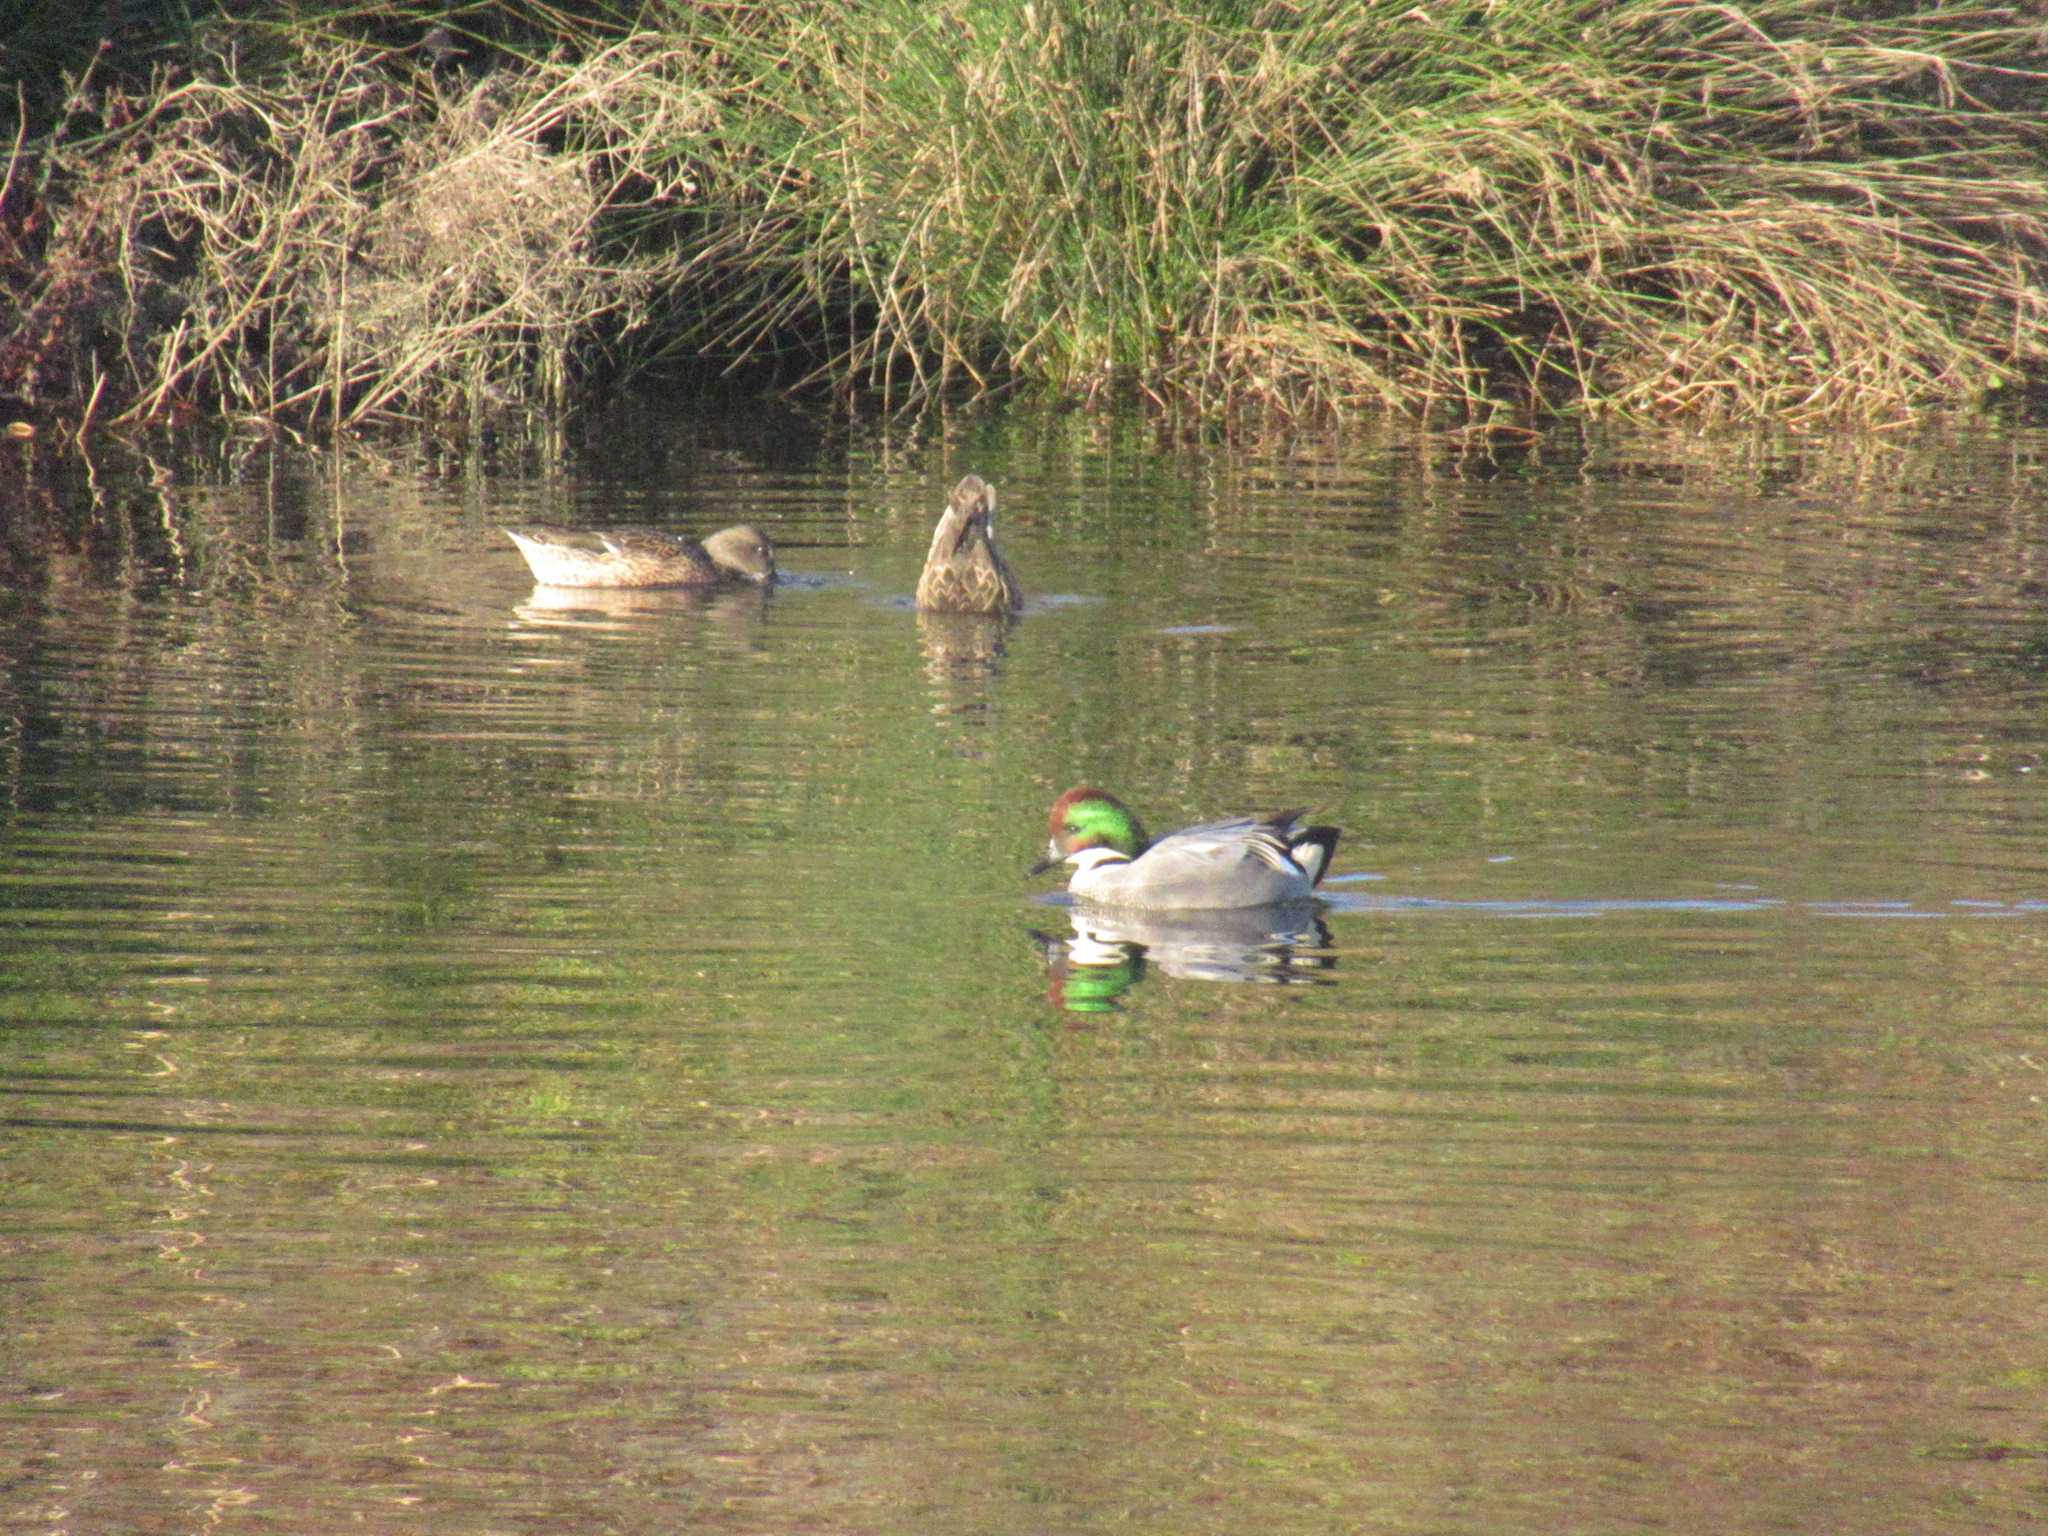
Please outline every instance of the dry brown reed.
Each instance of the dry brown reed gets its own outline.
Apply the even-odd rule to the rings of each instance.
[[[125,421],[161,419],[186,408],[277,423],[318,419],[336,428],[505,406],[561,407],[578,353],[642,322],[651,298],[674,274],[662,253],[627,253],[605,241],[599,222],[629,208],[671,204],[689,196],[689,182],[671,152],[703,119],[706,98],[685,77],[680,52],[645,34],[616,42],[578,60],[544,58],[470,82],[444,82],[409,58],[333,41],[307,43],[285,62],[254,70],[229,46],[184,79],[162,76],[145,95],[105,100],[106,130],[56,149],[55,179],[64,186],[43,260],[43,279],[22,310],[74,331],[73,387],[97,395],[111,382]]]

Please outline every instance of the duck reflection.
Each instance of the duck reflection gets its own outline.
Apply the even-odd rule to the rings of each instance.
[[[1036,932],[1046,958],[1052,1003],[1070,1012],[1106,1012],[1154,966],[1170,977],[1216,982],[1292,985],[1327,983],[1336,964],[1331,935],[1314,900],[1219,911],[1133,912],[1074,905],[1069,912],[1073,933],[1065,938]]]
[[[916,615],[927,677],[931,686],[933,713],[943,718],[984,716],[992,711],[992,685],[1000,669],[1012,620],[1003,616],[920,612]]]
[[[702,613],[716,623],[751,623],[763,615],[769,594],[764,587],[716,589],[662,588],[572,588],[538,585],[513,608],[517,618],[534,627],[606,627],[613,624],[624,625],[645,616],[690,612]]]

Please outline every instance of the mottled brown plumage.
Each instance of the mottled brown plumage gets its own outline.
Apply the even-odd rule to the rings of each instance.
[[[995,493],[992,487],[972,473],[960,480],[936,529],[916,593],[916,605],[922,611],[1000,615],[1014,615],[1024,604],[1021,587],[996,548],[994,530]]]
[[[596,588],[706,587],[736,581],[772,584],[776,575],[772,546],[756,529],[743,525],[719,531],[700,543],[672,533],[648,528],[612,528],[584,532],[551,525],[538,524],[502,529],[521,550],[537,582],[546,586]]]

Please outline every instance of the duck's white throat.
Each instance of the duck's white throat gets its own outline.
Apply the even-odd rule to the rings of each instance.
[[[1086,873],[1106,864],[1120,864],[1130,862],[1127,856],[1112,848],[1101,846],[1086,846],[1075,850],[1066,855],[1067,862],[1073,865],[1077,872]]]

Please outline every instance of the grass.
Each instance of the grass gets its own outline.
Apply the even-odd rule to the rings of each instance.
[[[1084,398],[1119,380],[1214,407],[1242,401],[1492,411],[1555,403],[1632,415],[1875,419],[2017,383],[2048,356],[2048,181],[2043,118],[2025,105],[2048,81],[2032,67],[2039,22],[1998,6],[1840,8],[1790,0],[1740,7],[1670,3],[1430,5],[1352,0],[1270,4],[840,3],[731,42],[726,124],[710,153],[713,208],[692,249],[706,296],[701,336],[734,356],[794,334],[815,349],[820,379],[920,394],[1018,376]],[[687,5],[674,24],[700,27],[723,13]]]
[[[0,339],[0,391],[88,400],[139,421],[185,409],[336,427],[567,403],[574,383],[616,363],[699,357],[893,405],[1019,386],[1080,401],[1133,392],[1203,411],[1448,412],[1470,420],[1557,410],[1642,418],[1887,423],[2038,380],[2048,359],[2048,135],[2037,16],[1999,5],[1686,4],[1673,0],[1413,4],[1411,0],[1064,0],[827,0],[797,8],[696,0],[567,6],[453,9],[478,72],[440,75],[395,42],[445,13],[356,5],[292,11],[283,27],[220,23],[143,85],[102,96],[96,130],[18,146],[9,180],[42,188],[48,237],[0,256],[17,317]]]
[[[194,411],[268,423],[318,422],[337,431],[377,423],[567,405],[571,378],[596,348],[642,321],[651,295],[674,278],[674,259],[608,243],[601,224],[675,197],[684,176],[665,151],[700,128],[707,102],[680,72],[681,54],[645,33],[449,84],[425,63],[356,41],[227,28],[182,68],[160,69],[142,88],[99,93],[97,133],[70,136],[47,151],[49,233],[32,267],[17,267],[17,323],[0,347],[0,378],[30,401],[40,392],[84,398],[88,416],[112,385],[116,420],[156,420]]]

